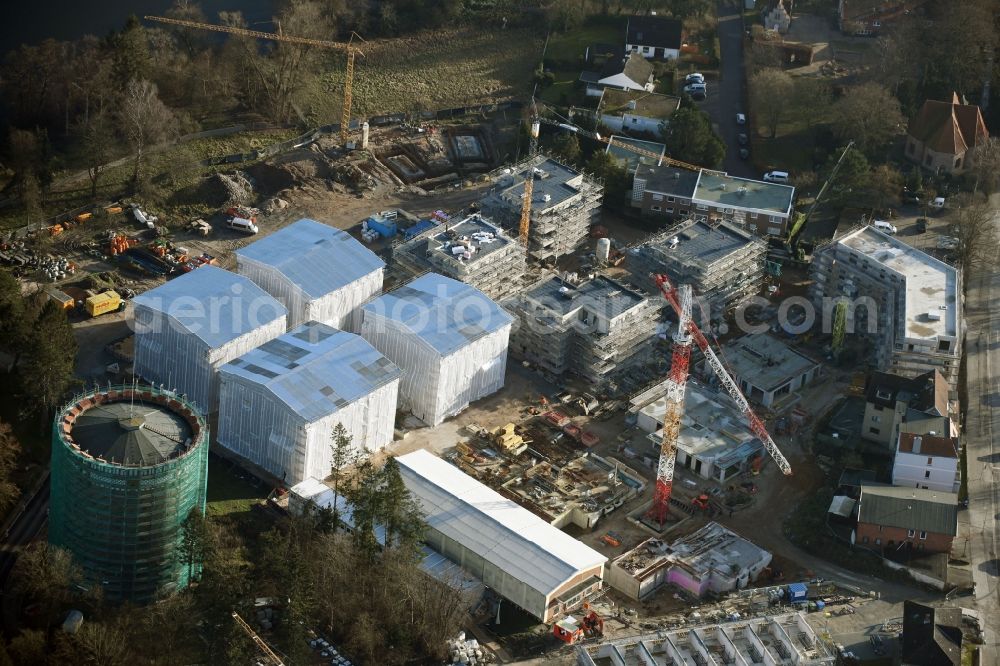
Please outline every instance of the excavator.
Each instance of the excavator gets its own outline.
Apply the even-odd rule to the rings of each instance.
[[[583,609],[586,613],[579,621],[572,616],[568,616],[556,622],[553,626],[553,635],[561,641],[571,645],[583,639],[603,636],[604,624],[604,619],[593,610],[589,608],[589,604],[585,603]]]

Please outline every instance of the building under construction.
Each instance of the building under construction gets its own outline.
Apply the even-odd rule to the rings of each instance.
[[[470,216],[455,224],[438,225],[393,248],[394,266],[414,276],[429,271],[448,276],[476,288],[494,300],[501,300],[510,296],[520,289],[525,266],[525,252],[523,246],[478,213]]]
[[[492,174],[494,188],[481,202],[482,212],[506,227],[517,226],[522,211],[525,179],[529,174],[534,178],[529,235],[529,256],[540,261],[553,261],[563,255],[573,252],[587,238],[590,226],[596,221],[604,190],[602,183],[549,157],[540,154]]]
[[[107,600],[145,603],[185,587],[202,570],[199,556],[187,561],[181,552],[184,521],[194,512],[204,515],[207,485],[209,437],[206,420],[193,405],[174,392],[146,386],[110,386],[75,397],[55,417],[52,440],[49,542],[70,552],[88,580],[100,585]]]
[[[627,264],[635,284],[655,295],[660,293],[649,275],[654,274],[666,274],[675,284],[692,284],[696,298],[701,298],[703,311],[710,307],[711,319],[719,318],[758,290],[764,277],[767,246],[766,241],[728,222],[711,222],[688,219],[659,234],[628,252]]]
[[[542,371],[558,377],[571,373],[592,380],[606,377],[645,360],[654,345],[660,304],[602,274],[584,282],[577,280],[574,273],[562,277],[550,274],[505,305],[519,317],[520,327],[512,335],[510,350],[515,355],[538,366]]]

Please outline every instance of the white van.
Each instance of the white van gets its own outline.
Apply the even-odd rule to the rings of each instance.
[[[886,221],[882,220],[873,220],[873,226],[878,230],[884,233],[892,235],[897,233],[897,227]]]
[[[249,234],[257,234],[259,230],[257,226],[250,220],[238,217],[231,217],[226,223],[226,227]]]
[[[789,183],[789,173],[782,171],[771,171],[764,174],[762,181],[776,183]]]

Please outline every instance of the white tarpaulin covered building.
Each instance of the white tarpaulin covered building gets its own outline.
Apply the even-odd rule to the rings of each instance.
[[[355,313],[359,306],[382,291],[384,265],[382,260],[348,233],[312,219],[302,219],[236,251],[238,270],[288,307],[288,330],[308,321],[316,321],[338,328],[356,331]]]
[[[428,273],[364,305],[362,309],[361,335],[403,370],[400,386],[400,405],[429,425],[434,426],[465,409],[471,402],[496,392],[503,386],[512,316],[476,288],[435,273]]]
[[[584,601],[601,589],[606,557],[565,533],[443,460],[423,449],[397,458],[404,483],[423,513],[428,526],[424,538],[427,545],[457,563],[499,594],[544,622],[580,607]]]
[[[203,266],[134,298],[135,373],[148,381],[178,390],[206,412],[214,412],[218,403],[218,382],[217,371],[220,366],[284,332],[286,324],[286,308],[248,279],[214,266]]]
[[[331,470],[331,432],[337,423],[344,425],[357,452],[372,452],[380,449],[392,441],[400,372],[395,365],[359,336],[310,321],[285,335],[268,342],[220,368],[220,399],[218,443],[292,485],[311,477],[325,478]]]

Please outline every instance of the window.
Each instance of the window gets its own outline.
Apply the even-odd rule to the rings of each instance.
[[[880,524],[878,527],[878,531],[881,532],[882,532],[882,527]]]
[[[707,211],[709,207],[705,204],[698,204],[697,206],[697,210],[703,211]]]
[[[667,199],[668,202],[674,202],[675,200],[675,198],[670,196],[668,196]]]
[[[869,538],[868,536],[864,536],[862,541],[864,545],[869,543]]]
[[[928,457],[927,460],[927,465],[930,466],[932,465],[933,458],[932,457]]]
[[[907,532],[907,537],[912,538],[915,534],[915,530],[913,529],[908,529]]]
[[[930,471],[928,470],[926,471],[925,472],[925,477],[923,478],[928,479],[930,476]]]
[[[749,215],[750,219],[757,219],[758,215],[758,213],[756,212],[751,212]]]
[[[875,540],[875,544],[877,545],[881,545],[881,540],[880,538],[876,538]]]
[[[943,352],[950,351],[950,341],[946,340],[940,340],[938,346],[938,351]]]
[[[879,423],[880,421],[880,416],[876,415],[874,415],[871,417],[871,421],[875,423]]]
[[[868,431],[872,434],[876,434],[876,435],[880,434],[880,429],[875,427],[870,427]]]
[[[634,117],[631,120],[632,124],[636,124],[638,121],[638,119]]]
[[[661,211],[661,207],[656,205],[652,205],[650,210],[658,212]]]
[[[927,532],[925,531],[920,531],[919,536],[919,537],[921,540],[925,540],[927,537]]]
[[[653,201],[658,201],[658,202],[663,200],[663,195],[659,194],[653,194],[652,197]]]
[[[669,214],[673,214],[674,213],[674,209],[671,207],[669,207],[665,209],[665,212]]]

